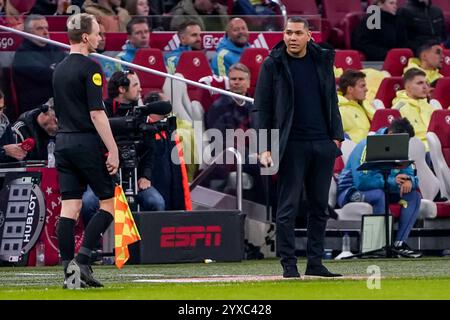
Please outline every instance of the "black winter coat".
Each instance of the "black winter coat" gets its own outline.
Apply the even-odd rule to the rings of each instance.
[[[21,113],[28,111],[48,101],[49,98],[53,96],[53,90],[52,79],[54,70],[57,64],[63,60],[66,54],[56,46],[48,45],[44,47],[40,47],[29,40],[25,39],[16,52],[12,66],[14,83],[16,88]]]
[[[292,125],[292,121],[294,116],[294,92],[295,88],[289,68],[287,58],[286,46],[282,40],[273,49],[262,65],[259,76],[256,88],[255,99],[256,124],[259,129],[279,129],[279,149],[280,163],[284,153],[288,140]],[[323,48],[311,41],[307,44],[307,50],[311,54],[316,66],[321,89],[322,103],[322,110],[324,113],[330,139],[344,141],[344,136],[341,118],[338,108],[338,103],[335,80],[333,69],[334,57],[334,51]],[[267,150],[258,149],[260,153]],[[274,146],[268,146],[270,151]]]
[[[0,163],[12,162],[17,161],[17,160],[6,155],[5,151],[3,148],[3,146],[16,143],[12,132],[11,127],[12,126],[8,125],[5,130],[5,131],[1,137],[0,135]]]
[[[412,49],[414,52],[425,42],[431,40],[444,41],[446,37],[445,22],[443,14],[440,8],[431,5],[431,0],[430,0],[430,4],[426,5],[418,0],[409,0],[408,4],[398,10],[398,14],[406,24],[407,40],[407,47]]]
[[[35,141],[35,146],[33,150],[27,154],[26,160],[48,160],[48,155],[47,146],[51,138],[44,129],[40,127],[37,121],[37,117],[41,112],[41,108],[36,108],[20,115],[18,119],[12,128],[17,137],[18,137],[19,143],[22,142],[28,138],[33,138]]]
[[[402,48],[406,46],[406,34],[405,25],[402,19],[398,16],[385,11],[381,10],[381,29],[368,29],[367,22],[371,16],[369,15],[365,17],[354,31],[352,35],[352,48],[363,52],[368,60],[375,61],[384,61],[388,51],[393,48]]]

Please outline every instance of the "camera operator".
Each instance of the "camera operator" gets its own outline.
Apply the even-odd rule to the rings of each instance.
[[[112,75],[108,84],[108,98],[105,102],[106,111],[109,118],[131,115],[135,106],[139,104],[142,90],[138,76],[131,70],[129,71],[117,71]],[[160,211],[165,209],[165,205],[164,200],[160,193],[151,184],[150,175],[148,175],[146,170],[142,169],[141,163],[138,164],[138,195],[137,200],[143,210],[152,211]],[[83,206],[81,212],[84,223],[87,223],[98,208],[98,199],[89,187],[83,196]]]
[[[167,118],[167,114],[163,116],[160,111],[159,114],[151,114],[148,116],[147,123],[160,129],[151,132],[144,141],[144,149],[149,151],[141,160],[139,164],[138,171],[138,176],[145,176],[159,192],[165,200],[165,210],[191,210],[191,203],[187,172],[184,160],[182,144],[177,134],[173,134],[177,126],[175,117]],[[168,100],[163,94],[156,92],[150,92],[144,99],[144,104],[150,104]],[[177,154],[179,158],[176,164],[171,159],[172,154]]]

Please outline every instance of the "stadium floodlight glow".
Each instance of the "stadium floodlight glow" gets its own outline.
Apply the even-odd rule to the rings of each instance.
[[[130,68],[157,75],[162,77],[169,78],[175,80],[184,82],[188,84],[208,90],[212,91],[239,99],[244,100],[253,104],[255,99],[235,93],[211,86],[194,81],[156,70],[131,63],[114,58],[101,54],[93,53],[89,55],[91,56],[120,64]],[[17,34],[23,37],[37,40],[60,47],[66,49],[70,49],[70,45],[65,44],[57,41],[45,38],[32,34],[22,31],[18,30],[8,27],[0,25],[0,30]]]

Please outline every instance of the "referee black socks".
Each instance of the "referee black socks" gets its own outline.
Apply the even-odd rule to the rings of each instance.
[[[111,223],[114,220],[113,215],[106,211],[100,209],[91,219],[85,230],[83,242],[82,246],[80,249],[76,258],[76,261],[81,264],[89,264],[92,250]]]
[[[61,257],[65,270],[66,270],[68,262],[74,258],[75,246],[75,240],[74,231],[76,220],[64,217],[60,217],[58,221],[57,229],[56,231],[58,239],[58,244]]]

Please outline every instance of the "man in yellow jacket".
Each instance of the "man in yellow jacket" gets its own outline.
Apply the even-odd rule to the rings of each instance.
[[[416,58],[410,58],[407,66],[404,70],[404,73],[412,68],[416,68],[421,70],[425,72],[427,80],[432,87],[434,87],[437,80],[443,77],[443,76],[440,72],[443,62],[443,50],[439,42],[432,40],[434,41],[429,41],[424,44],[417,49]]]
[[[365,78],[367,77],[363,72],[351,69],[347,69],[340,78],[339,85],[339,93],[338,97],[339,101],[339,108],[342,120],[344,132],[356,143],[367,137],[375,111],[371,104],[366,99],[366,95],[368,91]]]
[[[422,140],[425,145],[427,152],[430,151],[426,137],[427,130],[430,122],[431,116],[434,110],[427,101],[427,95],[429,88],[426,78],[425,72],[419,69],[414,68],[409,70],[404,74],[403,79],[405,86],[405,90],[399,91],[397,92],[397,96],[393,101],[393,108],[398,109],[403,117],[407,118],[413,126],[417,137]]]

